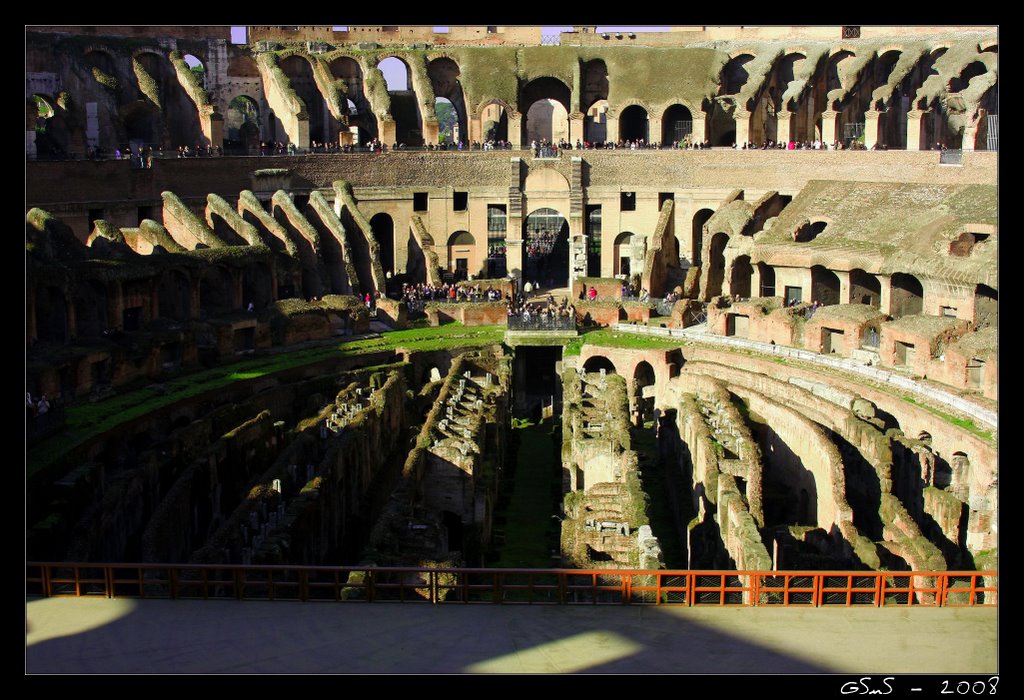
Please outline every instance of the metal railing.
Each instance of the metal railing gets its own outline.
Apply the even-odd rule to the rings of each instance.
[[[947,149],[940,152],[940,158],[939,160],[940,164],[962,165],[963,154],[962,150]]]
[[[26,569],[26,592],[29,597],[81,597],[183,599],[292,600],[299,601],[522,604],[572,605],[577,604],[780,607],[866,606],[997,607],[997,572],[755,571],[709,571],[425,568],[413,567],[335,567],[262,565],[28,563]]]
[[[614,326],[616,331],[653,335],[684,340],[731,346],[778,356],[782,356],[827,366],[865,376],[869,378],[928,398],[951,407],[993,428],[998,428],[998,413],[946,391],[929,386],[902,375],[887,370],[862,365],[852,360],[805,350],[738,338],[718,335],[701,330],[665,328],[619,323]]]

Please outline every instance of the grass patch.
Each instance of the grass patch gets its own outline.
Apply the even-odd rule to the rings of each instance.
[[[970,418],[959,418],[934,407],[928,404],[923,403],[912,397],[907,396],[903,396],[902,399],[906,402],[919,407],[941,418],[947,422],[955,426],[963,429],[987,441],[993,440],[993,435],[991,431],[980,428]]]
[[[582,344],[609,347],[636,349],[648,349],[661,350],[678,349],[683,345],[677,340],[668,340],[635,334],[623,333],[609,329],[599,329],[587,333],[582,339]]]

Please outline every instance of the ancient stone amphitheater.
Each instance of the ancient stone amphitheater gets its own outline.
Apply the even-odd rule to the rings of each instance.
[[[27,554],[33,561],[667,569],[960,571],[994,569],[997,555],[997,246],[998,43],[994,27],[675,28],[669,32],[604,33],[582,26],[549,42],[533,27],[259,27],[233,37],[230,27],[38,27],[26,34]]]

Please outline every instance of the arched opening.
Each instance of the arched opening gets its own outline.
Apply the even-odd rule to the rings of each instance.
[[[451,112],[445,115],[444,122],[450,131],[446,143],[469,143],[469,134],[465,103],[462,86],[459,80],[460,68],[455,61],[447,57],[442,57],[430,61],[427,67],[427,72],[431,82],[435,96],[435,110],[438,106],[437,99],[444,99],[448,104]],[[439,133],[442,127],[442,114],[437,112]]]
[[[855,268],[849,272],[850,288],[850,303],[868,305],[878,309],[881,302],[881,283],[875,275],[870,274],[859,268]]]
[[[741,299],[746,299],[751,297],[751,290],[753,271],[749,255],[743,255],[736,258],[733,262],[731,271],[730,286],[730,291],[734,296],[738,295]]]
[[[607,100],[609,91],[608,69],[604,61],[600,59],[594,59],[584,63],[581,72],[581,107],[585,113],[597,102]]]
[[[174,270],[166,273],[161,277],[158,289],[158,311],[161,318],[185,321],[191,317],[191,291],[188,278],[182,272]]]
[[[76,335],[80,338],[96,338],[101,336],[103,332],[110,327],[107,316],[107,308],[108,298],[106,287],[98,281],[91,281],[76,290],[75,311]]]
[[[560,80],[550,77],[541,77],[528,82],[521,90],[519,104],[527,107],[525,118],[522,121],[522,139],[524,144],[543,141],[552,143],[568,138],[568,114],[571,92],[568,86]]]
[[[891,291],[890,296],[892,316],[896,318],[907,315],[921,314],[923,309],[923,287],[919,280],[912,275],[903,273],[894,273],[891,277]]]
[[[805,222],[794,232],[793,237],[795,242],[808,242],[815,239],[818,235],[824,231],[828,224],[826,221],[816,221],[814,222]]]
[[[692,114],[688,108],[682,105],[673,104],[664,112],[662,120],[662,144],[679,143],[692,133]]]
[[[107,76],[114,77],[116,76],[115,64],[110,54],[105,51],[99,50],[91,50],[84,55],[86,65],[92,68],[97,69]]]
[[[818,302],[822,306],[840,304],[839,292],[840,288],[840,281],[836,273],[820,265],[814,265],[811,269],[811,302]]]
[[[633,233],[626,231],[618,234],[614,240],[614,266],[613,271],[615,275],[623,275],[628,280],[631,273],[632,241]]]
[[[457,144],[460,140],[464,140],[464,130],[459,128],[459,119],[454,106],[451,101],[446,98],[438,97],[435,100],[435,113],[438,124],[438,143],[443,144]]]
[[[712,146],[723,147],[730,147],[735,144],[736,136],[735,121],[728,108],[723,106],[718,100],[705,101],[706,109],[708,115],[706,120],[707,140]],[[705,139],[698,133],[694,140],[702,143]]]
[[[396,143],[408,146],[424,146],[422,128],[422,116],[419,108],[417,95],[412,85],[411,72],[407,64],[399,58],[393,56],[384,59],[377,64],[385,77],[391,104],[391,114],[395,122]]]
[[[764,262],[757,263],[760,281],[760,297],[771,297],[776,296],[776,276],[774,268]]]
[[[58,287],[48,286],[36,295],[36,328],[38,340],[63,343],[68,340],[67,313],[67,302],[64,294]]]
[[[259,262],[248,266],[243,270],[242,281],[243,304],[248,308],[249,303],[253,304],[256,311],[260,311],[273,302],[272,280],[271,273],[266,264]]]
[[[608,100],[598,100],[587,109],[587,115],[583,122],[583,138],[587,141],[593,144],[604,144],[608,139]]]
[[[967,87],[971,79],[984,74],[988,70],[985,64],[980,61],[974,61],[963,68],[960,73],[949,81],[948,90],[951,93],[959,93]]]
[[[526,250],[526,263],[525,280],[542,283],[547,289],[566,286],[569,274],[569,246],[568,242],[569,224],[563,215],[556,210],[549,208],[542,208],[531,213],[524,222],[524,243]]]
[[[508,115],[506,110],[502,104],[495,102],[490,102],[484,106],[481,112],[481,123],[483,139],[486,141],[508,141]]]
[[[737,95],[749,79],[749,74],[746,68],[747,64],[754,60],[755,56],[748,54],[741,54],[729,60],[721,72],[719,95]]]
[[[136,152],[140,147],[161,142],[161,111],[152,103],[145,100],[138,100],[127,105],[122,109],[121,116],[129,146]]]
[[[365,96],[363,82],[363,75],[361,67],[357,61],[347,56],[341,56],[331,61],[328,66],[331,73],[334,77],[343,81],[345,85],[345,92],[348,109],[348,123],[349,129],[356,129],[353,140],[356,145],[364,144],[377,136],[377,127],[376,120],[373,116],[371,107]]]
[[[392,217],[385,213],[378,213],[371,218],[369,223],[379,247],[380,261],[385,273],[395,273],[395,260],[394,225]]]
[[[646,361],[641,361],[635,366],[633,378],[633,389],[635,400],[637,423],[642,426],[645,421],[653,418],[656,397],[652,394],[645,398],[645,393],[644,389],[655,385],[656,377],[652,365]]]
[[[32,98],[36,106],[37,117],[35,121],[35,144],[37,157],[66,157],[69,152],[70,136],[62,110],[58,111],[55,101],[47,95],[34,94]]]
[[[192,54],[184,54],[183,59],[188,66],[190,71],[195,75],[201,87],[205,90],[207,87],[207,73],[205,65],[199,58]]]
[[[584,364],[584,373],[599,373],[603,369],[606,374],[617,374],[616,369],[613,362],[605,356],[595,355],[589,358]]]
[[[725,271],[725,262],[724,251],[730,237],[724,232],[719,232],[713,235],[710,243],[707,275],[706,299],[722,294],[722,287]]]
[[[330,115],[327,107],[314,78],[312,67],[309,60],[299,55],[292,55],[281,60],[279,64],[281,70],[289,79],[290,86],[305,105],[308,116],[309,132],[310,139],[320,141],[330,141],[334,140],[331,134],[338,132],[337,123]],[[304,148],[310,144],[295,144]]]
[[[235,307],[230,273],[225,268],[218,266],[213,266],[206,269],[202,274],[200,282],[200,309],[202,318],[206,318],[233,310]]]
[[[246,95],[239,95],[232,99],[228,106],[224,121],[225,137],[225,146],[232,151],[241,154],[255,155],[259,153],[260,140],[260,119],[258,103],[252,98]]]
[[[634,141],[641,140],[647,143],[649,136],[649,125],[647,112],[644,108],[638,105],[630,105],[621,112],[619,119],[619,139],[623,141]]]
[[[455,280],[466,280],[470,272],[470,261],[475,259],[475,239],[471,233],[463,230],[453,233],[448,240],[448,271],[453,273]]]
[[[463,540],[463,524],[461,518],[455,513],[448,511],[442,511],[442,522],[445,534],[445,538],[447,545],[445,553],[462,552],[464,547]]]
[[[777,97],[777,108],[779,112],[785,112],[793,116],[787,121],[777,120],[777,134],[775,140],[787,142],[796,138],[796,132],[802,128],[803,132],[807,129],[801,123],[807,120],[800,118],[801,108],[799,103],[803,101],[802,113],[806,114],[807,104],[811,101],[805,96],[803,100],[799,99],[799,93],[787,93],[790,89],[790,85],[797,80],[796,76],[802,73],[806,56],[801,53],[789,53],[779,60],[775,69],[774,93]]]
[[[699,210],[694,214],[692,222],[692,239],[691,248],[693,259],[693,265],[699,268],[702,264],[703,227],[715,212],[711,209],[704,208]]]
[[[974,323],[977,330],[988,327],[998,328],[998,293],[996,289],[983,284],[977,284],[975,292],[975,319]]]

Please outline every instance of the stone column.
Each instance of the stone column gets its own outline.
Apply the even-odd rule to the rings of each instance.
[[[606,142],[619,142],[619,133],[617,116],[613,116],[613,112],[610,108],[606,114]]]
[[[522,114],[518,112],[508,114],[507,130],[508,132],[508,140],[511,144],[513,149],[520,149],[522,146]]]
[[[968,119],[965,123],[961,144],[962,151],[974,151],[978,129],[982,119],[986,117],[983,110],[973,119]]]
[[[781,141],[787,142],[791,139],[792,131],[792,125],[791,120],[794,114],[786,110],[779,110],[776,115],[777,124],[776,129],[776,134],[774,139],[777,143]]]
[[[518,240],[512,240],[506,237],[506,265],[507,273],[519,279],[522,285],[524,268],[523,257],[523,242],[520,231]]]
[[[874,276],[880,281],[880,296],[879,311],[888,315],[892,315],[891,300],[891,277],[888,275],[878,274]]]
[[[223,116],[219,113],[215,111],[215,107],[209,106],[200,107],[200,125],[203,136],[207,143],[204,145],[211,146],[215,145],[222,146],[224,142],[223,127]]]
[[[386,143],[390,147],[391,144],[396,142],[396,123],[393,118],[385,118],[380,121],[380,126],[378,136],[381,142]]]
[[[734,112],[735,130],[735,144],[740,145],[750,140],[749,139],[750,113],[744,110],[738,109]]]
[[[880,118],[881,113],[873,110],[865,111],[865,122],[864,145],[867,150],[871,150],[879,142],[880,128],[883,122]]]
[[[424,144],[434,144],[438,143],[439,135],[439,126],[436,119],[428,120],[424,119],[422,123],[422,135]],[[392,142],[386,142],[390,148]]]
[[[925,115],[929,113],[929,110],[911,110],[907,112],[907,131],[906,150],[911,151],[917,151],[922,150],[922,121]]]
[[[751,263],[752,271],[750,286],[750,298],[757,298],[761,296],[761,275],[759,266],[755,263]]]
[[[827,110],[821,113],[822,123],[822,135],[821,140],[830,147],[837,139],[837,129],[841,112]]]
[[[482,129],[482,121],[480,113],[470,115],[468,123],[470,134],[469,141],[471,142],[476,141],[480,143],[484,143],[484,135]]]
[[[706,116],[701,112],[699,117],[697,114],[693,114],[692,125],[691,141],[696,142],[703,142],[706,138]]]
[[[582,143],[583,139],[584,123],[584,115],[578,111],[569,115],[568,120],[569,133],[568,140],[572,143],[574,147],[577,140]]]
[[[662,144],[662,130],[663,126],[661,117],[648,115],[648,142]]]
[[[837,270],[833,270],[834,274],[838,277],[840,283],[838,299],[840,304],[852,303],[850,296],[850,273],[847,271]]]

